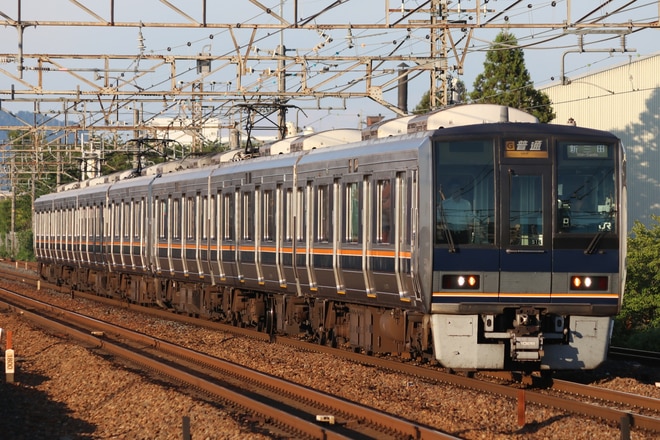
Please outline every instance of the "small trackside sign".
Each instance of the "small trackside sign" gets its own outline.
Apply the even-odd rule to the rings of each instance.
[[[14,353],[14,349],[7,349],[5,352],[5,363],[6,381],[9,383],[13,383],[14,379],[15,362]]]

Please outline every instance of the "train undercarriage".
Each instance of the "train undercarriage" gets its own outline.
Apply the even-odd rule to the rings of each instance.
[[[40,264],[40,274],[43,279],[78,290],[112,298],[121,299],[138,305],[159,307],[173,312],[243,327],[251,327],[270,334],[283,334],[307,338],[324,345],[341,346],[371,354],[385,354],[408,358],[429,360],[434,359],[430,316],[401,309],[391,309],[302,296],[258,292],[233,287],[181,281],[148,275],[107,272],[90,268],[61,265]]]
[[[157,307],[179,313],[267,333],[294,336],[311,340],[323,345],[348,348],[354,351],[435,362],[455,371],[504,370],[523,372],[590,369],[596,368],[605,358],[611,323],[610,317],[545,314],[540,308],[525,307],[511,308],[500,314],[423,314],[405,310],[350,303],[310,296],[259,292],[227,286],[189,282],[148,275],[110,272],[83,267],[41,264],[39,269],[43,279],[79,290],[140,305]]]

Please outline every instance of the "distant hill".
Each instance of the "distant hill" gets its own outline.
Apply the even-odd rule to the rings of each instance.
[[[15,115],[3,110],[0,110],[0,126],[11,126],[24,127],[26,122],[30,124],[34,124],[34,116],[33,112],[21,111],[15,114]],[[37,115],[36,121],[38,125],[51,117],[49,116],[41,115]],[[8,136],[7,130],[0,130],[0,141],[6,141]],[[49,125],[61,126],[65,125],[61,121],[54,119],[48,122]]]

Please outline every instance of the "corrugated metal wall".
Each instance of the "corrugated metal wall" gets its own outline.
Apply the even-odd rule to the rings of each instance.
[[[629,63],[600,72],[570,79],[567,85],[558,84],[542,89],[551,99],[557,118],[553,123],[565,124],[572,117],[579,126],[606,130],[612,132],[621,138],[627,150],[628,170],[629,228],[637,220],[651,227],[650,214],[660,215],[660,54],[640,59],[632,56]]]

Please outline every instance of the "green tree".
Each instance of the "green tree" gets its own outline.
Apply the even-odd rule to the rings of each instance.
[[[647,350],[660,351],[660,216],[653,215],[652,219],[655,223],[654,227],[648,228],[640,222],[636,221],[628,241],[627,268],[627,276],[625,294],[621,313],[616,317],[612,343],[617,346],[623,346]]]
[[[534,88],[528,71],[525,65],[523,50],[518,45],[517,38],[505,30],[498,34],[487,53],[483,72],[476,77],[473,85],[474,89],[469,95],[472,102],[498,104],[520,109],[531,113],[544,123],[553,120],[555,116],[549,97],[544,93]]]

